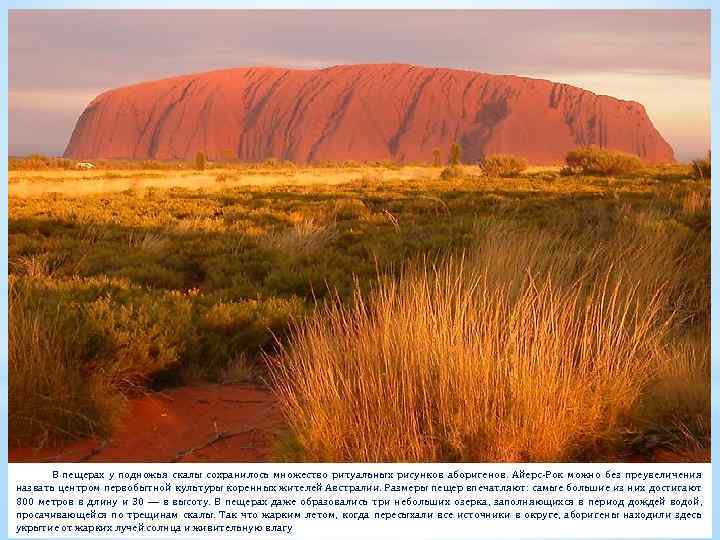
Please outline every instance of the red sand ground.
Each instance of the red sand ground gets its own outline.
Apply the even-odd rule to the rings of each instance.
[[[38,450],[23,448],[9,450],[9,462],[260,462],[272,460],[272,443],[275,432],[282,427],[282,417],[270,392],[264,389],[229,384],[179,388],[147,395],[131,402],[129,413],[124,422],[109,441],[82,440],[60,448],[45,448]]]
[[[243,385],[228,384],[184,387],[147,395],[132,401],[129,412],[123,424],[107,442],[89,439],[78,441],[62,447],[37,449],[19,448],[9,450],[9,462],[265,462],[273,460],[273,443],[275,435],[283,428],[283,419],[271,393],[265,389]],[[679,453],[658,449],[651,455],[637,455],[618,460],[628,462],[710,462],[709,450]]]
[[[264,67],[229,69],[148,82],[107,91],[93,100],[79,118],[64,156],[74,158],[192,159],[201,150],[212,159],[238,158],[244,162],[274,158],[305,162],[353,160],[433,161],[433,149],[440,148],[445,160],[451,143],[461,143],[464,162],[471,163],[492,152],[522,155],[534,164],[561,163],[569,149],[590,143],[635,154],[649,162],[673,161],[673,150],[653,126],[642,104],[600,95],[566,84],[522,77],[400,64],[340,65],[315,71]]]

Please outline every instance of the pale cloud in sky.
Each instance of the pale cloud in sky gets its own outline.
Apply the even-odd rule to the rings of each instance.
[[[326,11],[9,11],[9,92],[10,153],[62,153],[79,114],[94,96],[109,88],[157,78],[222,68],[261,65],[301,68],[314,68],[337,64],[400,62],[538,77],[577,85],[592,91],[643,103],[656,126],[675,149],[679,159],[687,159],[706,153],[710,138],[710,76],[709,11]]]
[[[87,103],[103,90],[99,88],[93,89],[48,89],[10,90],[8,97],[11,109],[30,110],[44,109],[54,112],[65,112],[69,111],[73,112],[77,111],[78,103]]]

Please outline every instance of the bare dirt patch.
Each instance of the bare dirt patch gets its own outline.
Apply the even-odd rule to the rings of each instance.
[[[91,439],[80,440],[61,447],[9,449],[9,462],[257,462],[272,461],[273,442],[276,432],[282,428],[282,418],[271,393],[265,389],[243,385],[228,384],[180,388],[149,394],[131,401],[127,416],[111,438],[106,441]]]

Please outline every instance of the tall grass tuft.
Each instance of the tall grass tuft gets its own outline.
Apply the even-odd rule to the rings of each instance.
[[[706,159],[697,159],[692,161],[691,164],[693,175],[695,177],[702,180],[709,180],[711,177],[711,154],[709,151]]]
[[[580,458],[621,436],[649,385],[669,369],[665,339],[671,330],[676,311],[672,303],[684,301],[684,289],[677,274],[659,275],[678,258],[671,254],[657,266],[650,264],[658,255],[653,236],[619,234],[609,240],[569,238],[536,230],[514,231],[502,226],[484,230],[479,246],[469,254],[406,268],[399,280],[386,280],[366,299],[358,294],[351,308],[328,304],[319,314],[294,328],[292,338],[270,365],[276,391],[302,459],[318,461],[558,461]]]
[[[105,384],[100,373],[90,374],[83,372],[74,341],[76,328],[58,313],[46,313],[43,308],[33,303],[26,287],[12,278],[9,282],[8,397],[8,421],[11,444],[20,445],[30,443],[36,446],[82,436],[107,434],[122,408],[122,398]]]
[[[265,235],[263,239],[263,243],[268,246],[288,254],[300,256],[306,256],[317,252],[336,240],[339,234],[334,224],[323,225],[317,223],[311,219],[304,219],[295,223],[290,227],[280,231],[273,231]]]

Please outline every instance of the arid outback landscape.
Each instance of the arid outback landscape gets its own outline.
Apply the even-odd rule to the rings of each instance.
[[[710,461],[710,155],[680,163],[640,103],[601,96],[574,86],[530,78],[400,64],[371,64],[314,69],[242,68],[176,77],[109,90],[92,100],[78,120],[63,157],[33,155],[9,159],[9,453],[11,461],[368,461],[515,462],[594,461]]]

